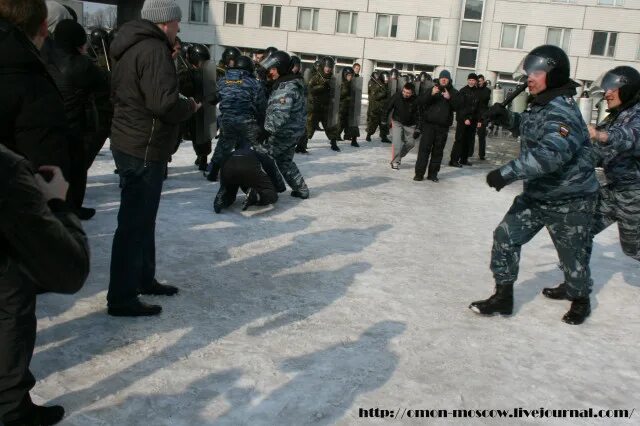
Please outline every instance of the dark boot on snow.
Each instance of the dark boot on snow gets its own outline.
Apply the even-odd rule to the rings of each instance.
[[[492,315],[496,314],[505,315],[511,315],[513,310],[513,287],[512,283],[507,285],[496,285],[496,292],[488,299],[474,302],[470,304],[469,309],[479,314],[486,315]]]

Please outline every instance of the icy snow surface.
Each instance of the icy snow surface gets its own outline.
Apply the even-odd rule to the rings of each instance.
[[[358,419],[358,408],[469,409],[531,409],[640,408],[640,353],[638,349],[640,282],[637,263],[622,254],[615,225],[598,236],[591,264],[594,278],[593,313],[583,326],[571,326],[560,322],[569,302],[548,300],[540,294],[542,288],[561,281],[551,240],[544,230],[523,249],[520,275],[515,291],[515,313],[511,318],[481,317],[466,308],[471,301],[487,298],[494,289],[488,265],[493,230],[522,186],[518,182],[497,193],[485,185],[485,174],[495,166],[486,162],[461,169],[443,166],[440,183],[412,181],[416,149],[406,157],[399,172],[389,168],[390,145],[363,141],[360,150],[341,142],[342,153],[330,152],[327,140],[318,134],[310,144],[311,154],[295,158],[311,190],[311,198],[303,201],[283,193],[276,206],[241,212],[242,194],[233,207],[216,216],[211,203],[219,184],[207,182],[193,165],[195,157],[190,142],[184,143],[170,165],[170,178],[165,182],[157,225],[157,279],[181,287],[178,297],[143,297],[164,307],[162,315],[154,318],[115,318],[105,315],[111,245],[119,202],[118,180],[107,144],[91,169],[85,205],[98,208],[96,218],[85,223],[92,250],[92,272],[84,288],[76,296],[44,295],[38,299],[38,338],[32,369],[38,381],[33,393],[36,403],[61,403],[68,411],[62,425],[270,425],[385,424],[391,420]],[[456,424],[536,424],[542,421],[467,419]],[[615,424],[614,420],[543,420],[544,424]],[[398,423],[426,424],[427,420],[404,420]]]

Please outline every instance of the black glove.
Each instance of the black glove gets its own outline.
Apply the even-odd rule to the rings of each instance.
[[[265,129],[261,129],[261,130],[257,137],[257,141],[260,145],[261,144],[268,140],[271,135],[271,133]]]
[[[413,134],[413,139],[418,139],[420,137],[421,133],[421,131],[417,129],[416,129]]]
[[[499,169],[495,169],[487,174],[486,181],[489,186],[495,188],[499,192],[503,187],[507,185],[507,183],[501,174]]]
[[[496,103],[489,108],[483,115],[483,121],[489,121],[500,126],[504,126],[509,124],[509,113],[505,107],[501,103]]]

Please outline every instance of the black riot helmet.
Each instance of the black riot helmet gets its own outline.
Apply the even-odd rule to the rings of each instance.
[[[188,49],[188,59],[191,64],[195,66],[200,64],[203,62],[210,60],[210,53],[207,47],[202,44],[196,43],[191,45]]]
[[[221,60],[224,66],[229,66],[231,61],[235,61],[238,57],[242,55],[241,51],[238,48],[234,47],[226,47],[222,54]]]
[[[424,82],[432,81],[432,78],[430,74],[424,71],[419,74],[419,78],[418,78],[421,83],[426,83]]]
[[[297,74],[301,72],[302,65],[301,67],[301,60],[298,56],[292,55],[290,59],[290,67],[289,72],[292,73],[293,73],[293,68],[297,66],[298,68]]]
[[[320,68],[321,66],[321,62],[320,60],[316,60],[314,63],[313,68],[315,70],[318,72],[322,71],[321,70]]]
[[[370,78],[374,80],[379,81],[379,79],[380,73],[377,71],[373,71],[370,77]]]
[[[614,90],[619,89],[620,99],[623,105],[634,99],[635,95],[640,95],[640,73],[634,68],[627,66],[619,66],[602,74],[593,84],[591,90],[592,92],[599,92],[603,95],[609,90]]]
[[[329,57],[323,57],[320,62],[320,72],[324,74],[324,69],[325,67],[329,67],[332,71],[333,73],[333,69],[335,65],[335,62],[333,58]]]
[[[250,73],[254,73],[255,65],[253,61],[250,57],[244,55],[240,55],[237,59],[233,68],[246,70]]]
[[[404,76],[406,77],[405,78],[407,83],[414,83],[416,79],[414,74],[408,74]]]
[[[189,55],[189,50],[192,45],[192,43],[186,42],[181,42],[181,49],[180,53],[183,58],[188,59]]]
[[[355,71],[354,71],[353,67],[344,67],[342,71],[342,79],[345,80],[348,74],[349,75],[355,75]]]
[[[271,46],[266,49],[265,50],[265,58],[278,51],[279,50],[275,47]]]
[[[389,75],[390,78],[397,79],[400,77],[400,71],[394,68],[390,70]]]
[[[388,83],[390,79],[390,75],[389,72],[385,71],[384,71],[380,73],[379,77],[379,81],[382,83],[386,84]]]
[[[284,76],[289,73],[291,58],[287,52],[281,51],[276,51],[271,54],[263,60],[260,64],[261,67],[268,71],[272,68],[276,68],[280,76]]]
[[[91,32],[89,37],[91,45],[96,49],[100,49],[100,51],[108,46],[109,36],[108,32],[103,28],[97,27],[99,28],[94,28]]]
[[[565,52],[559,47],[552,45],[542,45],[532,50],[521,62],[514,75],[516,79],[522,76],[538,71],[543,71],[547,73],[546,80],[546,85],[548,89],[558,88],[564,85],[570,81],[570,66],[569,59]]]

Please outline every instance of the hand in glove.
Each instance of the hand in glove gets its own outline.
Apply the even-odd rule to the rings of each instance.
[[[501,174],[499,169],[495,169],[487,174],[486,181],[489,186],[495,188],[499,192],[503,187],[507,185],[507,183]]]
[[[484,121],[489,121],[497,125],[502,126],[509,124],[509,113],[505,107],[501,103],[496,103],[489,108],[483,115]]]
[[[414,138],[412,139],[416,139],[420,138],[421,134],[421,131],[418,129],[416,129],[413,133],[412,137]]]

